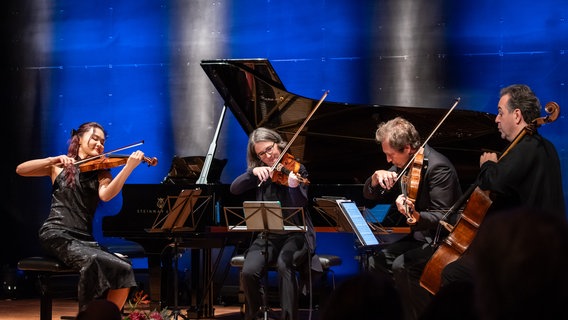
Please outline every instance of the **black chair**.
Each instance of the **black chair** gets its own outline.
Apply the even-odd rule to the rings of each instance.
[[[52,320],[52,303],[55,292],[53,288],[54,284],[53,281],[56,276],[66,276],[76,274],[80,272],[67,266],[62,262],[55,258],[38,256],[21,259],[17,265],[18,269],[31,274],[35,274],[37,278],[40,294],[40,320]],[[60,319],[74,319],[74,317],[68,317],[64,316]],[[76,296],[76,288],[74,291]]]
[[[338,266],[342,264],[342,259],[338,256],[326,254],[317,254],[323,270],[323,276],[324,284],[326,283],[328,278],[328,274],[331,273],[332,279],[332,289],[335,289],[335,275],[332,267]],[[237,254],[231,258],[230,262],[231,266],[236,267],[242,269],[245,259],[245,254]],[[239,279],[239,290],[238,299],[241,306],[240,312],[244,315],[245,301],[242,285]],[[274,262],[267,267],[267,271],[275,271],[277,266]],[[265,294],[267,294],[268,290],[265,290]],[[265,281],[267,281],[267,277],[265,277]],[[265,286],[269,285],[265,283]]]

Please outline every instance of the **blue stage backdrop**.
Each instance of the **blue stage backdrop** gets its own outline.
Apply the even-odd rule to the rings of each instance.
[[[27,80],[25,98],[18,100],[16,120],[22,132],[16,132],[21,146],[12,164],[32,158],[65,153],[71,130],[86,121],[99,121],[108,130],[107,151],[143,140],[141,148],[148,156],[159,158],[157,167],[137,169],[127,182],[157,184],[167,175],[173,156],[204,156],[209,146],[224,102],[198,64],[205,59],[269,58],[289,92],[318,100],[325,90],[330,90],[328,101],[355,103],[446,108],[458,96],[463,98],[459,108],[495,113],[499,89],[513,83],[526,83],[534,89],[544,103],[555,100],[563,107],[567,104],[568,46],[568,2],[557,0],[536,2],[527,0],[430,1],[412,0],[314,1],[296,0],[192,1],[174,0],[28,1],[33,11],[20,34],[27,47],[21,70]],[[8,214],[21,231],[16,241],[27,245],[21,250],[4,247],[12,264],[21,256],[37,250],[32,240],[49,209],[49,184],[42,182],[23,182],[22,177],[12,177],[13,187],[9,194],[11,204]],[[220,134],[216,157],[229,160],[220,180],[227,184],[245,169],[246,135],[229,111]],[[336,274],[351,274],[358,269],[351,237],[326,235],[320,238],[320,247],[328,253],[337,249],[345,262]],[[562,159],[563,169],[567,173],[566,119],[562,115],[557,122],[543,127],[540,132],[555,143]],[[120,196],[99,209],[95,227],[97,237],[102,238],[100,222],[104,215],[116,214],[123,204]],[[29,188],[34,188],[34,201],[23,203],[21,199]],[[21,216],[31,217],[32,223],[23,223]]]

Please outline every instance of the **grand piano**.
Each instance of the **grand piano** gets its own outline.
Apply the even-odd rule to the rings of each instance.
[[[355,201],[361,206],[371,207],[377,204],[367,202],[362,197],[362,184],[376,169],[389,167],[373,137],[378,124],[398,116],[406,118],[414,124],[423,138],[427,137],[446,113],[454,98],[449,96],[448,105],[440,108],[425,108],[381,105],[362,105],[324,101],[290,147],[289,152],[308,168],[311,199],[329,196],[344,197]],[[218,247],[237,243],[243,239],[234,239],[235,235],[213,231],[222,224],[219,218],[219,208],[240,206],[245,198],[252,199],[254,195],[246,195],[241,198],[229,195],[228,185],[213,183],[202,184],[189,182],[185,184],[125,185],[123,189],[123,206],[119,214],[103,218],[102,228],[104,237],[119,237],[136,242],[143,246],[149,262],[150,286],[150,298],[167,305],[166,297],[172,290],[166,290],[164,284],[168,275],[164,271],[171,261],[163,257],[165,248],[172,245],[173,240],[190,243],[191,247],[203,248]],[[260,126],[273,128],[289,141],[319,101],[304,97],[287,91],[281,80],[269,61],[265,59],[250,59],[228,60],[202,60],[201,66],[247,135]],[[495,115],[481,112],[457,109],[452,112],[428,143],[447,156],[454,163],[464,188],[473,182],[478,172],[478,160],[482,150],[502,150],[504,146],[494,123]],[[157,200],[178,195],[181,189],[201,188],[203,195],[212,197],[199,224],[193,230],[175,233],[150,233],[145,230],[152,224],[157,213]],[[213,315],[210,285],[202,284],[200,290],[204,291],[196,301],[199,316],[208,317]],[[208,255],[196,257],[206,269],[212,268]],[[315,225],[326,224],[328,220],[314,218]],[[205,169],[201,174],[208,175]]]

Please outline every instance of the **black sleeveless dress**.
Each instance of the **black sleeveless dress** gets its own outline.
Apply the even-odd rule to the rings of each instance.
[[[58,175],[53,185],[50,214],[40,229],[39,234],[40,243],[47,254],[56,257],[69,266],[80,271],[78,290],[78,298],[80,310],[84,309],[89,302],[98,298],[103,298],[108,289],[132,288],[136,286],[134,275],[130,262],[104,250],[95,240],[92,234],[92,221],[99,202],[98,191],[98,171],[84,172],[85,173],[75,172],[75,186],[70,186],[66,183],[64,171]]]

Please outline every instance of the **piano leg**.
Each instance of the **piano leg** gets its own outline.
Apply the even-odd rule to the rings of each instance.
[[[161,294],[161,278],[162,276],[161,259],[160,255],[148,255],[147,259],[148,259],[149,288],[150,310],[161,310],[163,306]]]
[[[198,319],[205,318],[214,318],[214,309],[213,305],[214,301],[214,297],[211,283],[214,271],[211,262],[212,255],[211,252],[211,248],[204,248],[200,249],[191,249],[191,265],[193,269],[191,273],[191,306],[188,311],[189,317]]]

